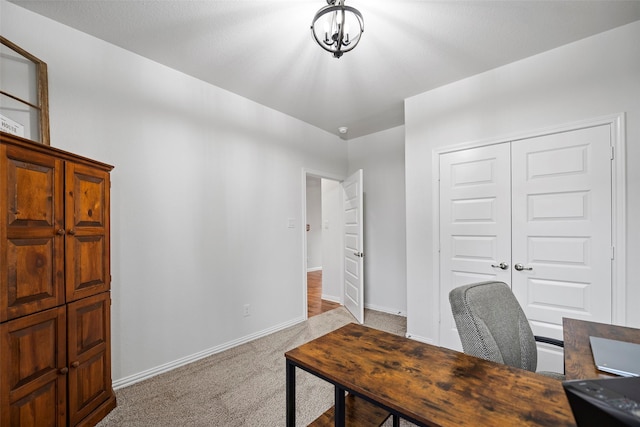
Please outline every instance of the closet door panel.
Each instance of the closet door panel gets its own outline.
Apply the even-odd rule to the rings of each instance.
[[[462,349],[448,299],[448,294],[453,288],[475,282],[491,280],[498,280],[510,284],[511,235],[510,188],[510,149],[508,143],[443,154],[440,158],[440,269],[441,273],[440,286],[441,302],[440,345],[460,350]],[[505,262],[506,268],[496,267]]]
[[[513,290],[537,333],[561,337],[562,316],[600,322],[611,323],[611,168],[610,129],[608,125],[583,129],[533,138],[513,144],[513,264],[523,264],[525,269],[513,271]]]
[[[608,124],[488,146],[441,154],[440,159],[440,345],[455,349],[461,349],[448,300],[448,293],[453,287],[485,280],[499,280],[509,284],[524,310],[536,335],[562,338],[562,316],[607,323],[612,319],[612,283],[611,279],[612,235],[611,129]],[[538,370],[562,371],[562,351],[553,346],[539,345]],[[489,267],[501,262],[509,264],[506,270]],[[505,154],[499,155],[496,150],[504,150]]]

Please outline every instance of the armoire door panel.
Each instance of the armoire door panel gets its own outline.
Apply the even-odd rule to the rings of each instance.
[[[63,239],[57,236],[46,238],[10,238],[6,240],[5,255],[7,266],[3,273],[6,286],[1,287],[6,301],[3,320],[17,318],[32,313],[64,304],[64,293],[62,273],[63,269],[62,257],[55,254],[62,254],[63,246]]]
[[[47,427],[64,426],[65,424],[59,420],[57,403],[58,397],[58,388],[55,380],[46,383],[29,395],[11,405],[9,414],[9,418],[6,425],[13,426],[42,426]]]
[[[110,329],[110,295],[108,291],[100,294],[79,300],[68,304],[68,357],[70,366],[69,373],[69,418],[74,425],[111,397],[111,376],[110,363],[111,351],[109,343]]]
[[[69,308],[69,330],[70,358],[77,359],[89,351],[97,346],[105,345],[108,335],[108,310],[110,301],[108,298],[109,294],[106,293],[71,304]]]
[[[70,369],[69,382],[72,387],[73,392],[69,394],[69,417],[71,425],[77,424],[93,411],[97,408],[111,396],[111,378],[106,378],[104,373],[107,369],[108,360],[104,350],[85,360],[76,368]]]
[[[66,311],[64,307],[54,308],[7,322],[0,325],[0,333],[2,344],[0,351],[0,365],[2,369],[1,406],[10,410],[3,411],[0,420],[2,425],[66,425],[66,375],[59,373],[66,367],[66,354],[64,346],[66,339]]]
[[[105,195],[104,181],[102,177],[91,176],[83,174],[75,173],[73,176],[74,180],[72,189],[76,203],[75,202],[74,223],[74,227],[104,227],[104,216],[103,203]]]
[[[63,201],[61,197],[62,185],[62,162],[58,159],[15,147],[7,147],[2,160],[2,170],[6,172],[7,188],[6,200],[7,206],[7,213],[6,224],[8,228],[32,228],[36,227],[53,228],[60,224],[63,211]]]
[[[55,223],[53,206],[54,186],[54,174],[55,168],[31,164],[11,159],[8,163],[8,172],[16,186],[10,186],[8,193],[8,201],[9,205],[7,223],[9,227],[53,227]],[[29,192],[24,190],[26,188],[34,188]]]
[[[0,182],[3,193],[0,198],[0,211],[7,213],[0,221],[0,322],[16,318],[60,305],[64,303],[64,237],[59,233],[63,226],[63,166],[60,160],[17,147],[1,145],[0,151]]]
[[[109,177],[108,173],[90,168],[79,164],[67,163],[66,178],[67,201],[68,206],[67,211],[67,226],[72,229],[83,228],[105,228],[108,216],[107,211],[108,209],[107,198],[109,186]]]
[[[108,267],[105,266],[106,253],[108,253],[107,243],[104,235],[76,235],[67,237],[67,246],[66,251],[68,255],[67,269],[66,273],[67,279],[67,301],[73,301],[108,290],[110,285],[108,274]]]
[[[67,230],[66,249],[66,261],[67,301],[73,301],[106,291],[110,288],[109,243],[109,190],[110,184],[109,173],[69,162],[66,165],[66,226]]]

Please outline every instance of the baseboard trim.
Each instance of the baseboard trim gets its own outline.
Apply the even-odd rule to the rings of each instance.
[[[305,321],[305,317],[299,317],[272,327],[220,345],[202,351],[158,366],[114,381],[112,385],[114,390],[126,387],[180,367],[204,358],[263,337],[295,325]]]
[[[341,299],[338,297],[333,296],[324,294],[322,294],[321,297],[322,300],[324,300],[341,304],[343,303]]]
[[[313,267],[307,268],[306,272],[322,271],[322,266],[318,267]]]
[[[365,304],[365,308],[368,309],[394,315],[405,317],[407,317],[407,315],[405,311],[398,310],[371,304]]]
[[[435,345],[433,339],[424,337],[418,335],[414,335],[406,332],[405,337],[408,338],[424,343],[428,344]]]

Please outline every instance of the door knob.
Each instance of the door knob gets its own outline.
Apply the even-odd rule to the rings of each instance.
[[[501,262],[501,263],[497,265],[493,264],[490,266],[494,268],[499,268],[503,270],[504,270],[508,269],[509,265],[507,263],[503,262]]]
[[[529,267],[524,267],[524,265],[519,263],[518,263],[513,267],[518,271],[529,270],[533,270],[533,268]]]

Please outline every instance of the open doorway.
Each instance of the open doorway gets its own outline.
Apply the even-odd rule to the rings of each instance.
[[[306,273],[307,316],[311,317],[342,305],[342,260],[340,255],[342,246],[342,196],[340,182],[336,180],[307,173],[305,177],[306,181],[305,203],[306,221],[305,237],[306,245],[305,265]]]
[[[304,284],[305,308],[307,304],[307,270],[322,270],[321,299],[342,304],[350,311],[358,322],[364,323],[364,290],[363,181],[363,171],[360,169],[340,181],[334,178],[303,171],[304,200],[303,207],[305,222],[308,217],[307,211],[312,211],[317,208],[307,206],[307,202],[318,204],[318,198],[307,197],[307,184],[314,185],[313,177],[320,178],[320,225],[314,228],[320,230],[320,239],[308,239],[307,235],[314,227],[309,222],[309,232],[303,227],[304,239]],[[307,246],[309,240],[314,241],[320,240],[321,252],[320,265],[315,267],[307,255],[310,251]],[[311,194],[315,191],[310,189]]]

